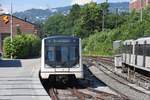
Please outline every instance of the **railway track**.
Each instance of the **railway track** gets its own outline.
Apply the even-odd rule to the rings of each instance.
[[[120,97],[116,95],[104,92],[103,92],[90,88],[85,89],[81,90],[83,89],[78,89],[74,87],[75,88],[69,88],[64,90],[58,89],[54,90],[50,89],[50,96],[52,100],[127,100],[127,99]]]
[[[105,87],[105,84],[100,81],[93,75],[92,74],[88,69],[88,66],[84,68],[85,74],[85,79],[83,80],[78,80],[74,79],[65,84],[63,84],[55,82],[49,82],[49,80],[42,80],[42,83],[52,100],[128,100],[126,99],[119,94],[108,93],[103,91],[96,90],[95,87],[104,85]]]
[[[67,83],[62,85],[59,81],[58,85],[57,83],[52,83],[52,86],[47,90],[49,90],[49,94],[52,100],[80,100],[78,99],[83,100],[85,100],[86,95],[79,92],[77,87],[76,84],[77,84],[73,79],[72,82]]]
[[[49,90],[49,94],[52,100],[59,100],[58,95],[57,89],[53,88],[50,88]]]
[[[130,74],[131,77],[129,79],[128,73],[122,73],[122,70],[121,72],[122,69],[118,69],[120,70],[119,73],[115,70],[114,62],[112,57],[89,57],[89,59],[92,59],[94,61],[100,63],[98,64],[103,64],[104,66],[102,67],[104,67],[108,70],[112,72],[118,76],[121,77],[126,80],[132,83],[133,84],[135,84],[147,90],[150,90],[150,77],[148,77],[144,75],[137,72],[133,73],[133,71],[131,68],[130,71],[131,69]]]

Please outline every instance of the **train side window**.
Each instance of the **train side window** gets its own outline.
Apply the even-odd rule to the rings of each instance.
[[[139,43],[138,48],[138,55],[141,55],[141,45]]]
[[[130,45],[128,45],[128,54],[130,54]]]
[[[140,51],[142,50],[140,50],[141,48],[139,43],[138,46],[138,50],[137,54],[140,55]]]
[[[127,45],[127,52],[129,55],[129,45]]]
[[[138,47],[138,55],[143,55],[144,44],[143,46],[143,44],[139,44]]]
[[[147,53],[146,48],[147,42],[145,41],[144,40],[143,51],[143,55],[146,56],[146,51]]]
[[[127,53],[127,45],[125,45],[125,51],[123,52]]]
[[[134,50],[135,56],[137,53],[136,47],[137,48],[135,44],[135,49]]]
[[[126,53],[128,53],[128,45],[126,45]]]
[[[126,45],[128,44],[124,45],[124,46],[123,50],[124,48],[124,53],[131,54],[132,54],[133,46],[134,45],[129,44],[131,45]]]
[[[127,45],[127,53],[129,53],[129,45]]]
[[[122,49],[123,53],[126,53],[126,45],[123,45]]]
[[[133,54],[133,45],[131,45],[131,54]]]
[[[123,45],[123,53],[126,53],[126,45]]]
[[[135,54],[138,55],[138,50],[139,48],[137,43],[135,46]]]
[[[144,55],[144,44],[142,44],[141,47],[141,55]]]
[[[134,46],[130,44],[129,47],[129,53],[132,54],[133,47]]]
[[[127,45],[127,53],[130,54],[130,45]]]
[[[146,51],[145,49],[146,53],[146,56],[150,56],[150,44],[146,44],[145,47]]]
[[[128,53],[128,46],[126,42],[125,47],[125,53]]]

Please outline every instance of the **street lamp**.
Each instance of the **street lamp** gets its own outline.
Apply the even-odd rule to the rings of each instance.
[[[116,8],[116,20],[115,24],[117,25],[115,25],[117,28],[118,24],[118,18],[119,8]]]

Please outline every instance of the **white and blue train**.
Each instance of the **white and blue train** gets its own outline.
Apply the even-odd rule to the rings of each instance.
[[[42,79],[47,79],[52,76],[61,77],[75,76],[78,79],[82,79],[83,77],[83,71],[82,56],[81,51],[82,53],[81,46],[81,39],[76,37],[70,36],[49,36],[51,37],[44,38],[42,41],[41,58],[41,64],[40,75]]]

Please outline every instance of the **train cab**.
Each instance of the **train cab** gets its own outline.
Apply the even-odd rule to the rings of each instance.
[[[83,72],[82,57],[81,52],[82,54],[81,47],[81,39],[76,37],[70,36],[52,36],[50,37],[45,38],[42,40],[41,61],[41,70],[40,72],[41,78],[46,79],[48,79],[50,75],[51,76],[65,76],[74,75],[78,80],[78,78],[81,79],[83,78]]]

